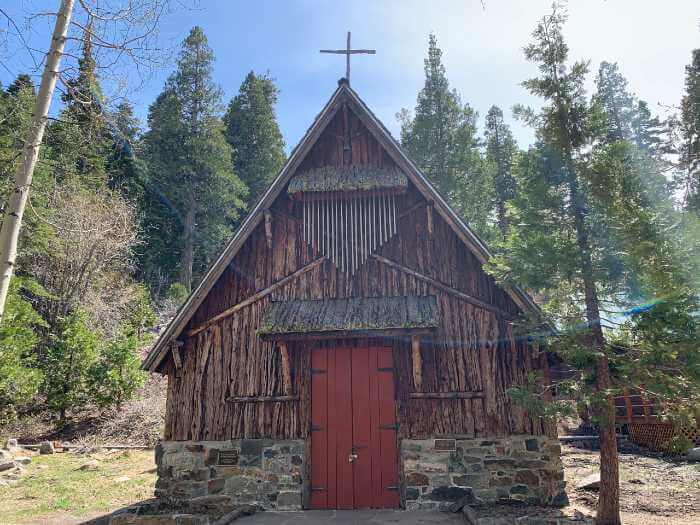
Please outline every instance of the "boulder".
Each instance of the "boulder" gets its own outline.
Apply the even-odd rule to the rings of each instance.
[[[15,463],[22,465],[26,465],[30,464],[32,460],[30,457],[26,456],[19,456],[14,458]]]
[[[229,525],[240,518],[244,516],[248,516],[253,514],[257,512],[258,507],[254,505],[243,505],[226,514],[214,522],[213,525]]]
[[[468,505],[464,505],[461,510],[465,521],[467,525],[477,525],[479,521],[478,515],[474,509]]]
[[[687,454],[687,458],[692,461],[700,461],[700,447],[696,447],[689,450],[688,450]]]
[[[40,443],[39,450],[40,454],[52,454],[54,453],[54,449],[53,444],[49,441],[44,441]]]
[[[590,475],[581,480],[576,486],[578,489],[585,490],[598,490],[600,487],[600,472],[595,473]]]
[[[99,470],[100,464],[97,460],[90,460],[76,469],[76,470],[87,471],[94,471]]]

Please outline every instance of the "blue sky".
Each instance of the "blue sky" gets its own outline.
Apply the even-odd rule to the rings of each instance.
[[[513,103],[538,104],[538,100],[527,94],[519,82],[537,73],[535,66],[526,62],[521,51],[538,19],[548,12],[551,0],[484,0],[485,9],[479,0],[328,1],[312,0],[205,1],[195,2],[183,0],[184,5],[166,16],[159,31],[161,45],[176,47],[194,24],[202,26],[216,55],[214,75],[224,92],[226,104],[234,96],[247,71],[270,72],[281,90],[277,114],[289,150],[296,143],[332,92],[345,69],[343,56],[319,55],[318,49],[344,47],[346,30],[353,32],[353,47],[377,48],[377,55],[353,58],[352,85],[395,135],[399,132],[395,115],[403,106],[412,109],[423,82],[423,63],[430,31],[436,34],[452,86],[480,113],[480,129],[485,113],[492,104],[500,105],[509,116]],[[566,36],[572,59],[591,59],[591,82],[600,60],[617,61],[630,83],[630,88],[660,113],[663,105],[677,105],[683,90],[684,66],[689,62],[691,49],[700,46],[700,2],[696,0],[570,0]],[[138,114],[145,122],[148,105],[156,98],[172,68],[172,62],[149,76],[144,83],[135,84],[133,71],[129,71],[132,82],[125,90],[110,83],[105,88],[108,94],[125,93],[135,106]],[[18,72],[32,69],[32,61],[19,47],[11,42],[0,48],[0,80],[4,85]],[[21,24],[27,14],[55,6],[59,0],[15,0],[7,9]],[[50,37],[47,22],[35,21],[27,38],[34,47],[43,48]],[[517,138],[523,146],[533,141],[532,132],[511,120]]]

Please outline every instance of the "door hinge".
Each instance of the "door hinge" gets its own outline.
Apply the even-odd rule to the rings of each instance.
[[[386,367],[382,368],[377,368],[377,371],[380,372],[393,372],[393,367]]]
[[[312,487],[311,490],[313,492],[320,492],[328,490],[325,488],[327,487]]]
[[[316,369],[312,368],[311,371],[312,374],[323,374],[327,373],[327,370],[325,369]]]
[[[396,422],[395,424],[391,424],[383,425],[379,426],[380,430],[398,430],[399,428],[399,426]]]
[[[384,488],[386,489],[384,490],[391,491],[397,491],[399,490],[399,486],[388,486]]]

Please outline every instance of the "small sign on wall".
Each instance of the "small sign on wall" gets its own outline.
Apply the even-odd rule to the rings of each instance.
[[[218,465],[223,466],[233,466],[238,465],[239,455],[238,450],[220,450],[218,454]]]
[[[456,439],[434,439],[434,450],[439,451],[452,451],[456,450]]]

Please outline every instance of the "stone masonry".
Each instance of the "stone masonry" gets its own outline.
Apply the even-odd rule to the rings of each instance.
[[[302,508],[302,497],[305,468],[305,442],[301,440],[291,440],[279,441],[263,439],[245,439],[226,441],[174,441],[160,442],[155,449],[158,478],[156,485],[155,496],[173,502],[210,495],[229,495],[236,504],[254,504],[266,509],[298,510]]]
[[[401,458],[403,466],[403,484],[405,505],[407,509],[421,509],[446,508],[453,502],[465,497],[473,504],[491,504],[517,501],[529,504],[560,506],[567,505],[563,467],[560,456],[561,450],[558,440],[544,436],[519,435],[499,438],[403,440],[401,444]]]

